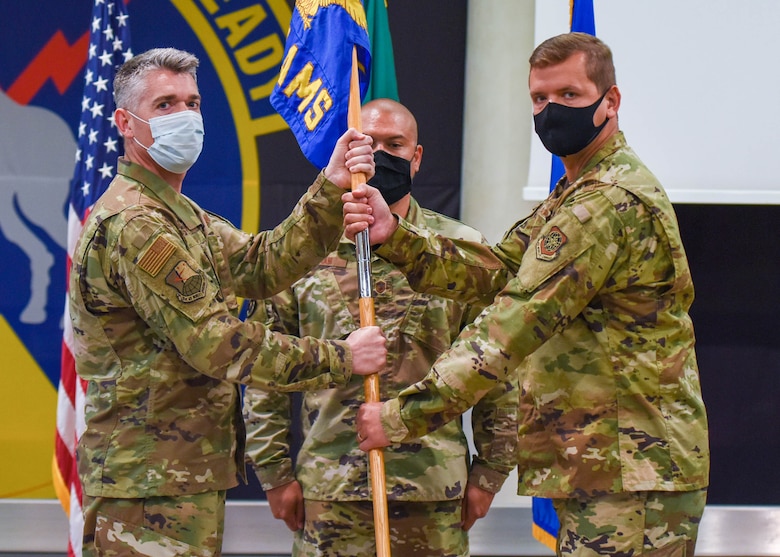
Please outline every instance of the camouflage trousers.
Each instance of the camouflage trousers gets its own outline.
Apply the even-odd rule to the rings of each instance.
[[[180,556],[213,557],[221,555],[224,521],[225,491],[213,491],[199,494],[170,497],[154,497],[139,499],[122,499],[84,496],[83,511],[85,520],[83,546],[83,557],[101,556],[112,557],[140,555],[158,557]]]
[[[370,501],[321,501],[305,500],[305,522],[303,530],[296,532],[291,557],[363,557],[376,554],[373,506]],[[461,500],[433,502],[388,501],[389,530],[391,553],[393,557],[426,557],[469,556],[468,535],[461,527]]]
[[[553,503],[561,523],[557,543],[557,556],[589,557],[607,555],[614,557],[693,557],[699,526],[706,502],[706,489],[687,492],[629,492],[585,499],[554,499]]]

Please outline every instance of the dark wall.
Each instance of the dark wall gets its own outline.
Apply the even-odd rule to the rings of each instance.
[[[709,502],[713,504],[780,504],[780,482],[776,464],[780,459],[780,405],[776,402],[780,391],[780,344],[777,325],[780,308],[780,236],[776,227],[780,222],[780,206],[677,205],[676,208],[696,290],[692,312],[697,338],[697,349],[704,399],[709,413],[712,466]]]

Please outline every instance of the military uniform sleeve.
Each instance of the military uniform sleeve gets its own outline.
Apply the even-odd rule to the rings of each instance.
[[[318,389],[346,383],[351,374],[351,353],[345,342],[310,338],[296,338],[273,332],[260,322],[242,322],[230,312],[226,306],[219,283],[209,259],[193,242],[185,243],[178,230],[162,216],[156,213],[145,213],[129,220],[118,235],[118,245],[110,251],[114,276],[120,277],[132,305],[145,322],[160,336],[161,342],[171,342],[184,360],[195,369],[209,376],[265,389],[288,390]]]
[[[471,416],[473,437],[476,454],[473,458],[468,481],[484,490],[494,493],[499,491],[508,476],[517,463],[517,437],[518,407],[517,374],[510,374],[506,381],[496,383],[495,387],[475,404]]]
[[[518,272],[477,320],[465,329],[449,350],[436,361],[427,377],[401,392],[398,398],[382,409],[382,424],[391,442],[421,436],[464,412],[499,384],[508,381],[522,360],[554,335],[563,331],[605,284],[615,260],[621,252],[624,236],[621,222],[612,204],[602,195],[594,192],[587,201],[588,211],[573,211],[564,206],[543,228],[524,254]],[[523,388],[521,376],[518,387]]]
[[[296,205],[291,214],[272,230],[264,231],[252,236],[236,229],[228,223],[217,218],[211,224],[220,237],[221,247],[227,255],[228,265],[232,274],[231,280],[238,296],[259,300],[269,297],[286,288],[316,265],[336,247],[343,231],[343,222],[341,197],[343,190],[326,179],[322,172]]]
[[[293,429],[291,410],[292,398],[288,393],[267,392],[249,386],[245,391],[243,406],[246,429],[246,456],[264,490],[272,489],[286,484],[296,479],[293,467],[290,436]],[[297,305],[290,291],[286,290],[271,299],[258,302],[256,312],[248,318],[254,321],[262,320],[275,332],[296,334],[298,330],[296,321],[292,316],[297,315]]]
[[[477,241],[471,241],[438,235],[422,225],[416,226],[399,218],[399,227],[387,241],[376,249],[376,254],[391,262],[406,275],[408,282],[416,291],[435,295],[468,303],[485,304],[490,302],[495,294],[501,290],[510,275],[506,262],[501,260],[487,245]]]
[[[249,387],[245,390],[243,405],[246,434],[246,456],[264,490],[269,490],[295,480],[290,445],[292,395],[286,393],[268,392]]]

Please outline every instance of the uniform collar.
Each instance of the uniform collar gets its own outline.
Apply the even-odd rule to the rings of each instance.
[[[625,148],[627,145],[623,131],[618,131],[598,150],[583,168],[576,180],[577,183],[595,167],[604,160],[619,150]]]
[[[201,220],[195,209],[197,205],[186,196],[177,192],[166,182],[158,176],[142,166],[132,162],[121,156],[118,160],[118,168],[117,173],[139,183],[147,189],[174,213],[190,230],[202,225]]]
[[[622,131],[618,131],[610,137],[607,141],[591,158],[585,165],[576,179],[572,182],[568,182],[565,174],[557,183],[553,191],[556,197],[560,196],[566,190],[574,189],[590,176],[595,167],[611,155],[627,146],[625,137]]]

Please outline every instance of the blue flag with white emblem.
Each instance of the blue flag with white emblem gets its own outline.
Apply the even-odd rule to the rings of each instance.
[[[365,11],[361,0],[297,0],[293,12],[278,81],[270,98],[271,103],[291,128],[306,158],[318,168],[324,168],[339,137],[346,131],[353,46],[357,48],[358,69],[361,101],[366,95],[370,73],[370,48]]]

